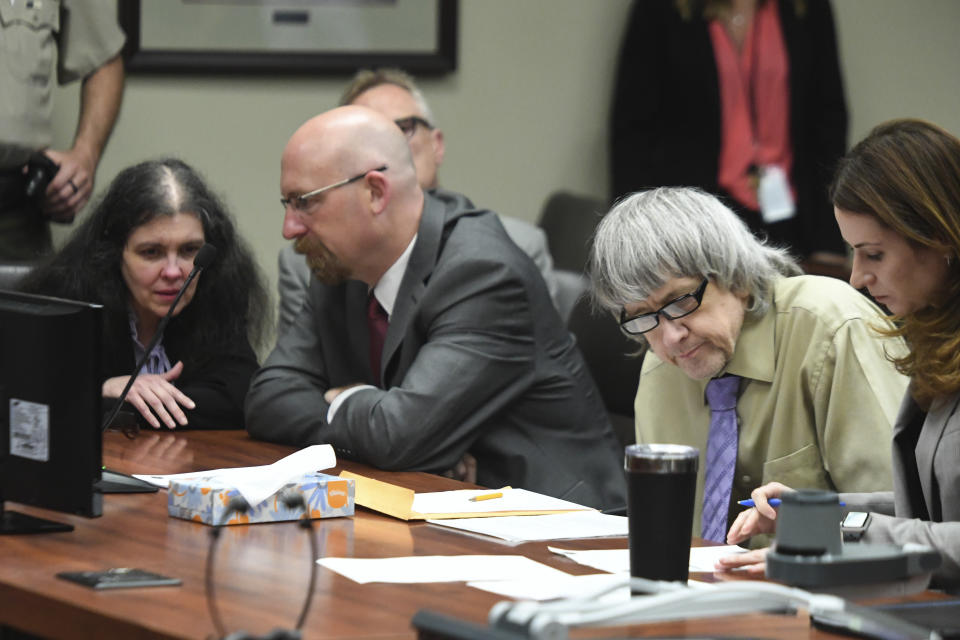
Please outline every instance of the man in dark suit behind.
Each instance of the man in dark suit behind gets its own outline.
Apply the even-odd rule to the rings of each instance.
[[[477,461],[477,483],[495,488],[510,484],[599,508],[623,507],[625,492],[617,444],[595,386],[569,333],[565,330],[534,263],[510,241],[494,213],[473,208],[462,196],[439,190],[428,195],[419,186],[405,137],[394,123],[367,107],[349,106],[329,111],[305,123],[290,139],[282,157],[281,188],[285,206],[283,233],[307,259],[315,276],[296,325],[286,331],[252,384],[246,403],[247,429],[254,437],[291,444],[331,443],[340,455],[386,469],[445,472],[469,454]],[[379,314],[389,317],[382,349],[369,348],[377,333],[368,317]]]

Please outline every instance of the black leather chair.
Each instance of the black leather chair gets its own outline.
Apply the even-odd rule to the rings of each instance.
[[[583,273],[559,269],[554,269],[553,274],[557,288],[555,299],[555,303],[564,323],[567,324],[573,308],[579,299],[586,291],[589,285],[589,280]]]
[[[582,273],[586,267],[591,239],[597,224],[607,210],[606,204],[600,199],[561,191],[557,191],[548,198],[540,214],[538,225],[544,230],[555,269]]]
[[[594,311],[588,297],[582,295],[573,308],[567,326],[576,338],[587,365],[598,387],[616,433],[623,445],[632,444],[635,440],[634,415],[634,403],[643,357],[636,354],[646,346],[627,338],[620,330],[614,318],[608,314]]]

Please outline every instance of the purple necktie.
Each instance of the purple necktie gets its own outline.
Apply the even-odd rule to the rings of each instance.
[[[389,321],[388,315],[371,291],[368,303],[368,315],[369,343],[370,347],[369,356],[371,368],[377,385],[381,386],[381,377],[380,373],[382,354]]]
[[[738,451],[738,435],[736,405],[740,377],[731,375],[709,380],[706,389],[707,401],[711,409],[710,431],[708,437],[701,528],[701,535],[704,539],[717,542],[725,542],[732,486]]]

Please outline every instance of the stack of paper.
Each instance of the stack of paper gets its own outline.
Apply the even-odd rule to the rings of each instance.
[[[357,486],[356,504],[404,520],[471,518],[510,515],[532,515],[591,510],[581,505],[521,489],[506,488],[494,490],[460,490],[417,494],[409,489],[363,476],[347,471],[342,471],[340,477],[355,479]],[[500,494],[495,498],[475,501],[471,498],[486,497],[493,494]]]
[[[602,514],[591,510],[546,515],[526,516],[510,516],[440,520],[428,519],[429,523],[455,529],[499,538],[512,543],[562,539],[573,539],[626,536],[628,532],[627,517]]]

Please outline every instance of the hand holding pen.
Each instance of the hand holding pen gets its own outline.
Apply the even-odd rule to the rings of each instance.
[[[747,509],[739,514],[727,534],[727,544],[736,544],[760,533],[771,533],[775,531],[777,511],[774,507],[779,506],[781,494],[792,490],[784,484],[774,482],[754,489],[751,493],[752,508]],[[740,569],[753,576],[763,576],[765,569],[765,556],[768,549],[757,549],[744,553],[718,558],[715,568],[720,571]]]
[[[726,541],[731,544],[736,544],[755,535],[763,533],[773,533],[775,529],[777,513],[775,507],[779,505],[781,494],[792,489],[780,483],[773,482],[754,489],[751,493],[753,503],[752,507],[740,513],[729,530]],[[771,503],[775,500],[776,504]]]
[[[742,506],[749,507],[738,515],[727,535],[727,543],[735,544],[761,533],[774,533],[776,525],[776,509],[781,503],[781,495],[792,490],[788,486],[774,482],[755,489],[751,494],[751,499],[737,502]],[[716,563],[715,568],[720,571],[728,571],[736,569],[744,571],[749,575],[759,577],[764,575],[767,549],[755,549],[744,553],[736,554],[719,558]]]

